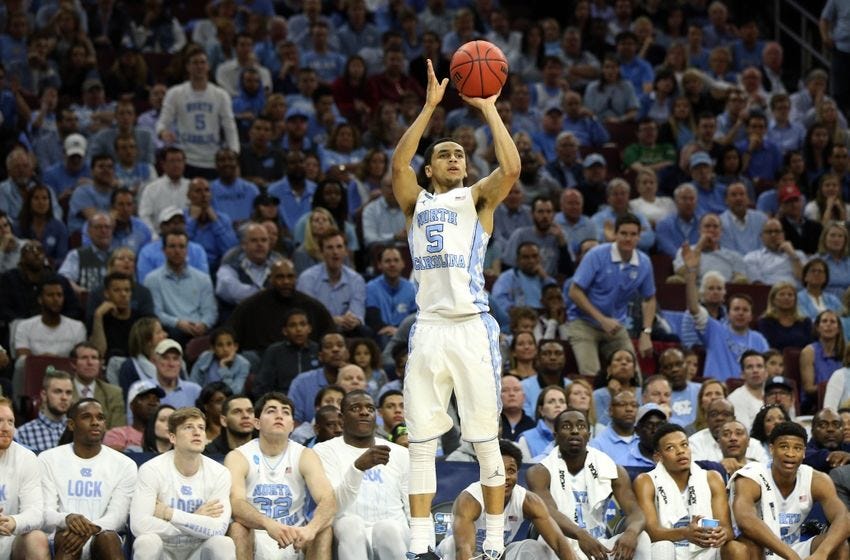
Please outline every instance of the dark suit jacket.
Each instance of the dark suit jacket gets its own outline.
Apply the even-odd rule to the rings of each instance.
[[[818,251],[818,243],[822,230],[822,224],[803,217],[803,222],[802,233],[798,233],[797,228],[789,221],[784,216],[781,220],[786,240],[790,241],[794,248],[808,255],[816,254]]]
[[[100,402],[104,410],[107,424],[107,429],[111,429],[115,427],[125,426],[127,417],[126,407],[122,390],[117,386],[100,379],[95,379],[95,385],[94,398]],[[73,400],[76,402],[80,397],[77,391],[76,382],[73,387]]]

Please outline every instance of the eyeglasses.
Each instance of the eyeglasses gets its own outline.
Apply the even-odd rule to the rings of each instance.
[[[764,229],[762,233],[771,235],[783,233],[783,229]]]

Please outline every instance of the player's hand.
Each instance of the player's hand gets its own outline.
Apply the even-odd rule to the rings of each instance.
[[[483,112],[488,105],[495,107],[495,103],[501,94],[501,89],[495,94],[485,98],[471,97],[461,94],[460,96],[464,102],[476,109],[477,109]]]
[[[373,445],[367,450],[355,461],[354,466],[359,470],[364,472],[378,465],[385,465],[389,462],[390,450],[389,446],[383,445]]]
[[[612,318],[608,317],[604,317],[598,321],[601,328],[605,333],[609,335],[613,335],[619,331],[622,327],[620,323],[616,320]]]
[[[14,518],[6,515],[2,515],[3,508],[0,508],[0,535],[5,536],[11,536],[13,533],[16,526],[16,522]]]
[[[84,545],[90,537],[89,535],[83,536],[68,530],[60,532],[62,546],[60,551],[57,546],[57,558],[72,557],[78,557]],[[59,554],[60,552],[65,555]]]
[[[632,560],[634,557],[637,544],[637,535],[632,531],[626,530],[620,537],[614,545],[612,551],[614,560]]]
[[[287,526],[273,520],[270,520],[269,526],[266,529],[270,537],[274,539],[282,549],[294,544],[298,535],[296,527]]]
[[[600,542],[595,539],[586,531],[582,531],[577,538],[580,550],[587,556],[588,560],[608,560],[608,556],[612,551],[603,546]]]
[[[314,528],[309,525],[297,528],[296,531],[297,535],[293,544],[295,550],[299,551],[304,549],[312,543],[316,536],[316,532]]]
[[[687,529],[687,541],[699,547],[706,548],[711,547],[714,540],[713,529],[699,526],[699,522],[704,516],[696,515],[692,517]]]
[[[223,514],[224,508],[223,504],[219,500],[215,499],[204,503],[195,511],[196,514],[201,515],[207,516],[213,518],[218,518]]]
[[[448,84],[448,78],[444,78],[442,81],[438,81],[434,71],[432,62],[429,58],[427,61],[427,70],[428,80],[426,92],[426,98],[425,105],[428,107],[435,108],[441,102]]]
[[[158,500],[155,503],[154,513],[154,517],[166,521],[170,521],[173,513],[169,507],[164,503]]]
[[[78,535],[88,537],[100,532],[100,527],[90,522],[87,518],[80,514],[68,514],[65,519],[67,530]]]

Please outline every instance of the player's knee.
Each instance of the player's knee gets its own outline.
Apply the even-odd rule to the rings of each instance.
[[[673,542],[669,541],[657,541],[651,543],[651,553],[653,557],[660,558],[675,558],[675,546]]]
[[[399,520],[391,519],[385,519],[375,523],[372,528],[372,543],[379,543],[383,542],[397,544],[405,542],[405,536],[408,532],[407,525]]]
[[[163,541],[157,534],[145,534],[135,538],[133,545],[133,556],[134,560],[157,560],[162,556],[163,550]]]
[[[365,524],[362,518],[351,515],[344,515],[333,522],[333,532],[336,539],[340,546],[350,546],[355,543],[365,542]]]
[[[223,535],[216,535],[207,539],[204,545],[205,550],[209,552],[208,558],[212,560],[232,560],[235,556],[235,546],[234,542],[230,537]]]
[[[537,560],[547,558],[549,557],[549,548],[546,544],[533,540],[527,539],[515,544],[513,557],[517,560]]]
[[[432,494],[436,492],[436,477],[435,458],[438,441],[435,439],[424,442],[410,442],[408,449],[410,461],[409,493],[413,495],[422,494]]]
[[[480,470],[480,480],[483,485],[493,487],[503,487],[505,483],[505,469],[499,446],[498,440],[493,439],[483,442],[477,442],[473,444],[474,449],[479,462]]]

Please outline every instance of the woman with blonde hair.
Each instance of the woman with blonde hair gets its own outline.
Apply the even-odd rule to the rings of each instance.
[[[771,289],[768,295],[767,308],[757,324],[757,330],[763,334],[771,348],[782,350],[787,347],[801,347],[811,340],[811,320],[800,311],[798,307],[796,286],[789,282],[777,282]]]
[[[323,235],[333,230],[339,230],[338,225],[330,211],[322,207],[316,207],[310,212],[307,225],[304,232],[304,241],[295,251],[293,255],[293,261],[297,274],[322,261],[322,256],[319,242]]]
[[[840,222],[830,222],[822,231],[818,245],[818,256],[826,262],[829,269],[829,283],[825,289],[841,298],[850,285],[850,236],[844,224]]]
[[[597,421],[597,417],[595,405],[593,397],[593,388],[589,381],[583,378],[578,378],[573,380],[571,384],[566,387],[567,399],[567,408],[581,410],[586,416],[591,433],[590,438],[595,437],[605,426]]]
[[[118,374],[119,385],[123,388],[125,396],[133,383],[141,379],[147,379],[156,382],[155,349],[158,343],[168,337],[157,317],[143,317],[134,323],[129,333],[129,357],[122,364]]]
[[[541,390],[536,403],[535,412],[536,426],[520,434],[517,444],[523,454],[523,462],[529,462],[535,457],[543,453],[554,440],[554,422],[560,413],[567,409],[567,392],[563,387],[556,385],[550,385]]]
[[[841,368],[846,346],[841,322],[837,313],[829,309],[820,313],[815,320],[812,333],[815,340],[801,350],[799,362],[801,385],[801,396],[804,401],[802,406],[804,410],[809,410],[816,405],[818,385],[828,381],[833,372]]]
[[[692,427],[692,433],[695,433],[703,429],[707,428],[707,421],[706,410],[709,404],[714,401],[728,396],[728,389],[724,383],[713,378],[709,378],[704,381],[701,386],[698,394],[696,419]]]

